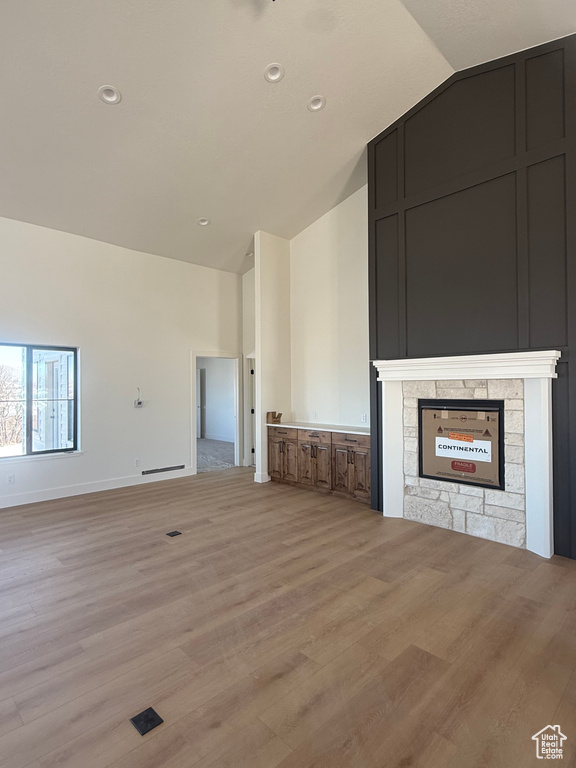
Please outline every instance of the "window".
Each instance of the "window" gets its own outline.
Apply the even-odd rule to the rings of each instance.
[[[7,344],[0,344],[0,458],[77,450],[77,350],[73,348]]]

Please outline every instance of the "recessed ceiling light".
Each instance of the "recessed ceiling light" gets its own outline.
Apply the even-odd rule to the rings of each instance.
[[[311,98],[308,103],[308,109],[313,112],[323,109],[326,103],[326,99],[320,95],[316,95]]]
[[[283,78],[284,74],[284,70],[281,64],[276,63],[272,63],[266,68],[265,73],[265,78],[268,82],[275,83],[279,81]]]
[[[114,86],[108,85],[104,85],[99,88],[98,93],[101,100],[107,104],[116,104],[120,102],[122,98],[120,91]]]
[[[203,217],[197,220],[198,225],[202,226],[206,226],[210,224],[210,219]]]

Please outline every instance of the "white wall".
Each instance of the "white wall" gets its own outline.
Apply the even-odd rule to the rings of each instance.
[[[290,418],[291,405],[290,298],[290,241],[262,232],[257,232],[255,236],[255,336],[256,360],[256,482],[265,482],[270,479],[268,475],[266,412],[271,411],[283,412],[285,420]]]
[[[81,455],[0,460],[0,475],[15,474],[15,485],[0,485],[0,506],[143,482],[142,469],[184,464],[191,474],[191,350],[240,354],[241,278],[236,275],[133,251],[92,240],[6,219],[0,219],[0,259],[3,291],[0,306],[0,341],[79,346],[81,378]],[[144,408],[133,409],[136,387],[141,387]],[[153,475],[148,479],[167,479],[172,474]],[[141,468],[135,468],[134,459],[140,458]]]
[[[197,368],[205,371],[203,404],[204,418],[204,432],[201,436],[209,439],[230,442],[235,442],[235,360],[223,358],[197,357]]]
[[[361,416],[366,413],[369,424],[369,342],[368,319],[368,230],[367,189],[366,185],[330,211],[290,241],[291,395],[293,417],[300,421],[354,426],[363,425]]]
[[[242,296],[243,318],[242,326],[243,332],[243,351],[244,355],[252,355],[255,351],[255,268],[254,267],[242,276]]]
[[[252,466],[255,462],[255,455],[251,452],[255,445],[255,417],[250,409],[255,408],[255,377],[249,372],[254,369],[255,361],[255,268],[252,268],[242,276],[242,297],[243,319],[242,323],[243,337],[243,406],[243,466]]]
[[[348,426],[369,425],[368,242],[367,187],[363,187],[290,241],[262,232],[255,235],[255,334],[256,362],[256,482],[268,480],[267,467],[265,415],[268,410],[282,411],[284,423],[290,420]],[[248,277],[244,291],[245,303],[250,299]],[[250,319],[245,305],[243,317]]]

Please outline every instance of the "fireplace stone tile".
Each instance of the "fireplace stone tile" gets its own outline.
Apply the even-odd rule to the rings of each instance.
[[[450,529],[452,526],[452,514],[447,503],[439,501],[423,499],[410,495],[405,497],[404,516],[408,519]]]
[[[519,547],[523,547],[525,542],[525,526],[520,523],[468,512],[466,518],[466,532],[474,535],[494,541]]]

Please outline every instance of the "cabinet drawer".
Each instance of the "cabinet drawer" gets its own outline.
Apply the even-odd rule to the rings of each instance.
[[[370,435],[364,435],[345,433],[332,433],[332,443],[338,445],[342,445],[354,448],[370,448]]]
[[[269,431],[269,436],[277,437],[286,440],[292,440],[296,441],[298,436],[298,430],[295,428],[285,428],[281,426],[268,427]]]
[[[332,433],[318,430],[308,430],[298,429],[298,440],[301,442],[310,442],[330,445],[332,441]]]

